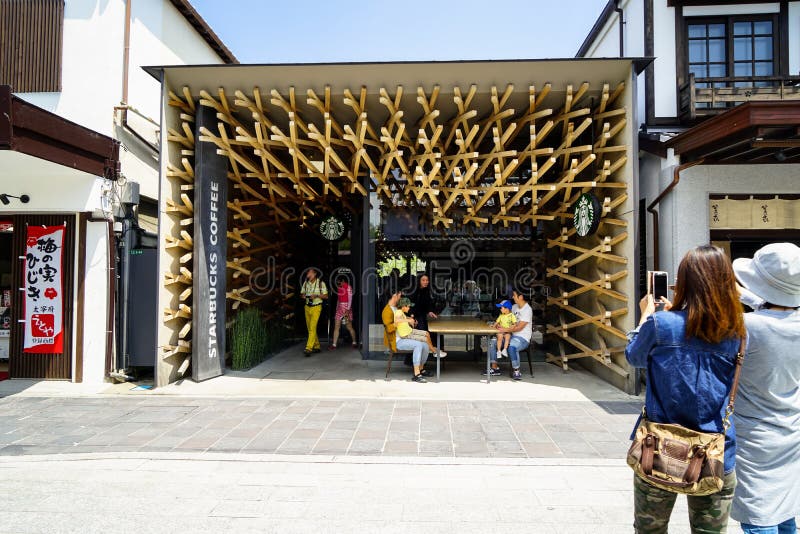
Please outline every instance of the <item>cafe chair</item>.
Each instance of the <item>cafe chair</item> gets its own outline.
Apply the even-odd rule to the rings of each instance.
[[[527,357],[527,361],[529,365],[529,367],[530,373],[532,378],[534,375],[532,364],[532,357],[531,355],[532,345],[530,345],[524,349],[518,351],[520,357],[520,361],[522,361],[522,353],[526,353]]]
[[[408,354],[412,354],[414,352],[411,350],[402,350],[398,349],[394,351],[390,349],[386,349],[385,352],[387,355],[387,364],[385,378],[388,380],[392,365],[392,361],[394,360],[395,356],[404,356]]]

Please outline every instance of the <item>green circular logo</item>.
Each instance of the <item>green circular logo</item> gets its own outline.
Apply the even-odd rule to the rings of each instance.
[[[321,221],[320,228],[320,233],[325,240],[334,241],[339,240],[344,236],[345,230],[345,226],[343,221],[334,215],[330,215]]]
[[[585,237],[594,233],[597,229],[599,225],[601,213],[601,208],[599,200],[592,193],[584,193],[578,199],[573,206],[574,224],[578,236]]]

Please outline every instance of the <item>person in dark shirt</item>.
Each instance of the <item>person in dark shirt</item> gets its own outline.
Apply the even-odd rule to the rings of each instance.
[[[438,316],[434,312],[434,305],[430,285],[430,277],[426,274],[421,274],[418,278],[418,284],[412,296],[414,304],[414,317],[417,321],[417,328],[423,330],[428,330],[428,319],[434,319]]]

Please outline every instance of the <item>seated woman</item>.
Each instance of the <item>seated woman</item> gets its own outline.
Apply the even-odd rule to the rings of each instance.
[[[404,297],[399,299],[397,311],[395,311],[394,322],[396,329],[396,345],[399,350],[413,350],[412,360],[413,362],[413,380],[417,382],[426,382],[425,377],[430,376],[429,372],[423,369],[424,364],[428,356],[428,352],[436,353],[436,349],[431,340],[430,335],[427,331],[413,329],[417,322],[412,318],[408,318],[406,314],[410,309],[412,305],[410,299]],[[446,357],[446,352],[440,351],[438,357]],[[424,358],[422,354],[423,350],[425,353]]]

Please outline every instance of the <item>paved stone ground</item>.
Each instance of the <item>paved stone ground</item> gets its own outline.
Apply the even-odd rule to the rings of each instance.
[[[632,532],[632,474],[621,460],[405,458],[219,454],[213,453],[128,454],[0,457],[0,473],[4,505],[0,520],[2,534],[118,533],[149,532],[185,534],[198,532],[303,534],[418,533],[498,534],[545,533],[595,534]],[[689,532],[685,498],[679,498],[671,520],[670,533]]]
[[[11,455],[122,452],[211,452],[269,454],[318,454],[327,455],[538,458],[624,458],[630,433],[640,409],[639,401],[556,402],[327,399],[242,399],[163,397],[125,397],[43,398],[16,396],[0,399],[0,456]]]
[[[5,505],[0,513],[0,534],[172,532],[279,533],[548,533],[615,533],[632,531],[632,474],[624,462],[627,438],[639,410],[639,401],[473,401],[334,399],[205,398],[157,396],[56,397],[13,396],[0,399],[0,493]],[[675,533],[689,532],[685,498],[678,499],[669,531]],[[740,531],[732,521],[730,532]]]

